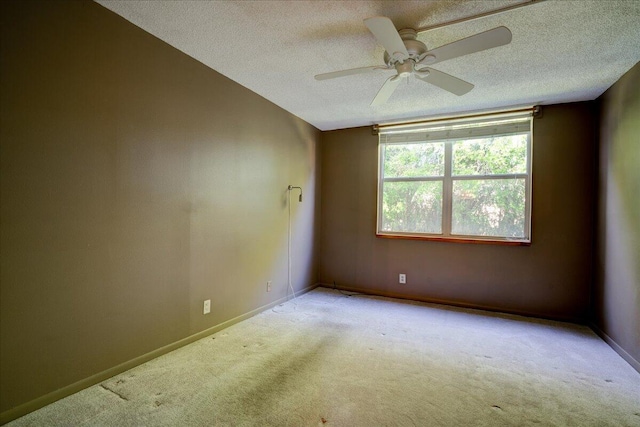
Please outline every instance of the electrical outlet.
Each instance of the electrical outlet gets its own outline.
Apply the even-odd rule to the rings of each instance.
[[[209,299],[207,300],[205,300],[203,306],[203,314],[209,314],[211,310],[211,300]]]
[[[401,273],[400,275],[399,273],[399,283],[402,284],[406,284],[406,274]]]
[[[272,281],[267,281],[267,286],[266,290],[267,292],[271,292],[271,287]]]

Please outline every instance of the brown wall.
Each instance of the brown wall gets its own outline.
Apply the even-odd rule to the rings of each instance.
[[[594,313],[596,326],[607,341],[640,372],[640,64],[637,64],[599,98],[601,106],[601,122],[599,148],[599,184],[595,286],[594,291]]]
[[[287,184],[304,186],[304,202],[293,204],[293,284],[297,291],[316,283],[316,236],[319,213],[316,152],[320,131],[162,42],[94,2],[1,2],[1,241],[1,369],[0,408],[2,412],[285,297],[287,280]],[[202,315],[203,299],[212,299],[212,314]],[[266,280],[273,280],[273,292],[266,293]]]
[[[592,258],[594,183],[594,115],[592,103],[578,103],[544,107],[542,117],[534,121],[532,244],[528,247],[471,244],[375,238],[376,218],[377,138],[369,127],[328,132],[322,134],[322,197],[320,265],[318,274],[320,282],[365,291],[552,317],[584,320],[588,313],[590,288],[592,279]],[[407,273],[407,285],[398,285],[398,273]]]
[[[92,2],[1,2],[0,73],[0,409],[2,413],[198,333],[287,296],[287,184],[304,186],[304,203],[293,203],[293,285],[298,291],[318,281],[366,291],[560,318],[584,319],[588,311],[592,268],[595,191],[594,137],[597,120],[591,103],[548,106],[534,125],[533,243],[530,248],[382,239],[375,237],[377,140],[368,127],[320,133],[311,126],[174,49]],[[638,130],[640,71],[638,65],[602,97],[596,279],[593,304],[595,322],[615,348],[636,366],[640,357],[640,215],[638,200]],[[322,195],[319,183],[320,158],[315,154],[322,138]],[[212,314],[201,315],[203,299],[212,299]],[[396,284],[399,272],[408,274],[408,285]],[[318,278],[316,274],[317,245],[321,246]],[[265,293],[266,280],[273,280],[273,292]],[[323,201],[321,234],[320,230],[320,196]]]

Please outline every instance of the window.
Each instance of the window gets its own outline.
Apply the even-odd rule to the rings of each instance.
[[[383,127],[379,128],[379,163],[377,235],[384,236],[524,243],[530,243],[532,111],[506,114]]]

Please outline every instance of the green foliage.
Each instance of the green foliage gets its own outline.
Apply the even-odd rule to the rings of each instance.
[[[526,159],[527,135],[504,136],[453,142],[453,175],[484,175],[518,173],[526,173]]]
[[[382,230],[388,231],[430,233],[441,233],[442,213],[442,181],[428,181],[424,182],[388,182],[384,184],[383,197]]]
[[[525,200],[525,179],[486,179],[484,180],[470,180],[454,181],[453,185],[452,222],[452,234],[461,235],[490,236],[500,236],[514,238],[524,238]]]
[[[498,236],[522,239],[525,235],[526,180],[522,178],[489,178],[493,175],[527,173],[527,152],[528,134],[446,142],[451,145],[453,178],[452,201],[452,235]],[[384,157],[384,178],[415,178],[409,181],[385,181],[382,194],[382,231],[390,231],[442,234],[443,180],[432,178],[444,176],[445,142],[428,143],[390,144],[385,146]],[[455,180],[455,176],[471,176],[478,175],[478,179]],[[414,180],[421,177],[431,177],[430,180]]]
[[[442,176],[444,173],[444,143],[415,143],[413,144],[390,144],[385,147],[385,152],[384,175],[386,178],[395,177],[415,177]]]

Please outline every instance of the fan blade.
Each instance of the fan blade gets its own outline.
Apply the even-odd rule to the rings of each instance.
[[[464,95],[474,88],[474,85],[458,78],[437,70],[429,68],[424,68],[414,73],[417,78],[459,96]],[[428,73],[422,73],[426,70]]]
[[[373,100],[370,105],[373,106],[377,106],[383,104],[388,100],[395,90],[399,84],[403,80],[398,74],[387,79]]]
[[[317,80],[324,80],[342,77],[351,75],[360,74],[371,72],[378,69],[382,70],[386,70],[389,68],[377,66],[372,66],[370,67],[365,67],[350,69],[339,71],[332,72],[320,74],[313,77]]]
[[[418,62],[431,65],[440,62],[485,50],[508,44],[512,41],[512,34],[508,28],[502,26],[453,42],[426,52]]]
[[[405,46],[403,41],[391,20],[386,17],[374,17],[363,20],[365,24],[373,34],[377,40],[385,49],[391,58],[404,61],[405,59],[409,58],[409,54]]]

